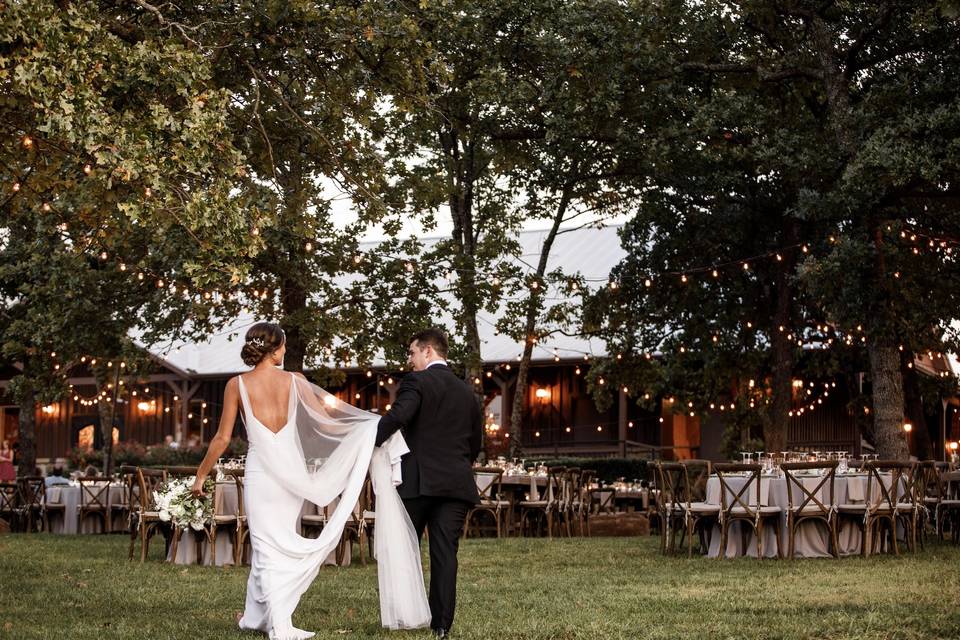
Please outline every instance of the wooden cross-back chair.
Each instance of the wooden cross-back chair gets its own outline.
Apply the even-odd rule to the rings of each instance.
[[[861,530],[861,555],[868,556],[878,547],[883,548],[883,532],[888,536],[889,546],[895,554],[899,554],[896,532],[898,486],[900,482],[901,463],[894,461],[870,462],[863,463],[861,468],[866,475],[865,501],[861,503],[847,503],[838,505],[838,514],[852,521]],[[883,477],[886,472],[890,473],[889,480]]]
[[[520,512],[519,519],[521,536],[525,532],[528,524],[533,532],[534,526],[544,522],[548,537],[552,539],[555,516],[561,489],[561,479],[566,467],[552,467],[547,470],[547,482],[543,493],[536,496],[531,495],[529,500],[519,502]]]
[[[836,512],[835,485],[837,461],[829,462],[809,462],[783,463],[780,468],[783,472],[787,488],[788,503],[787,512],[787,558],[793,558],[795,554],[796,534],[803,522],[822,522],[827,528],[833,556],[839,558],[838,531]],[[819,471],[821,475],[812,477],[797,475],[803,471]],[[827,499],[823,498],[824,489],[827,489]],[[813,480],[811,488],[808,484],[807,480]]]
[[[496,535],[499,539],[502,534],[502,517],[504,509],[510,509],[511,503],[502,499],[502,483],[503,469],[492,467],[488,468],[475,468],[473,472],[480,499],[480,503],[471,508],[466,518],[463,537],[468,536],[472,520],[479,514],[489,514],[493,520],[496,528]]]
[[[101,519],[103,523],[103,533],[110,533],[110,522],[109,495],[110,488],[109,481],[101,476],[86,476],[78,478],[80,491],[79,516],[78,527],[82,530],[83,523],[86,518],[92,515]]]
[[[0,518],[8,524],[11,531],[16,531],[20,523],[20,512],[18,504],[19,498],[19,494],[18,485],[13,482],[0,483]]]
[[[28,476],[19,479],[17,482],[19,494],[19,507],[26,532],[32,532],[49,530],[49,525],[45,508],[46,500],[46,487],[44,478],[39,476]]]
[[[725,558],[730,527],[734,522],[746,523],[753,531],[756,540],[758,560],[763,558],[763,535],[767,520],[774,520],[773,526],[776,533],[777,553],[778,557],[782,557],[781,541],[777,524],[782,512],[780,507],[763,504],[762,467],[758,464],[721,463],[714,466],[720,484],[721,500],[721,538],[719,558]],[[731,483],[734,477],[746,480],[737,490]]]
[[[165,537],[169,535],[170,525],[161,520],[153,495],[154,491],[167,480],[166,470],[160,469],[149,469],[136,467],[137,487],[137,501],[134,514],[130,518],[131,526],[130,533],[129,560],[133,559],[135,543],[139,538],[140,546],[140,561],[144,562],[148,554],[149,544],[151,537],[159,532],[163,532]]]
[[[684,522],[684,530],[687,537],[688,557],[692,557],[692,553],[694,536],[698,534],[701,552],[705,554],[708,547],[708,529],[712,530],[713,524],[718,524],[721,508],[719,504],[710,504],[706,502],[706,490],[712,467],[711,461],[706,460],[690,459],[679,462],[683,469],[683,479],[681,487],[680,505],[683,510]]]
[[[236,519],[236,525],[234,545],[234,563],[238,566],[244,563],[247,556],[246,552],[249,541],[249,530],[245,511],[244,492],[244,469],[230,469],[224,471],[225,475],[232,478],[236,488],[238,505]]]
[[[660,522],[661,553],[666,554],[674,553],[676,549],[676,531],[681,531],[681,545],[686,535],[686,520],[683,506],[684,500],[685,468],[679,463],[658,461],[655,466],[660,493],[657,502],[657,509]]]

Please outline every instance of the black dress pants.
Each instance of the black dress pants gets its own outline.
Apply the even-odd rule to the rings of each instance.
[[[456,600],[457,554],[466,516],[473,504],[458,499],[428,496],[420,496],[412,498],[405,498],[403,502],[410,516],[419,540],[422,536],[425,527],[429,527],[430,577],[429,601],[432,617],[431,628],[436,629],[441,628],[449,630],[453,623]]]

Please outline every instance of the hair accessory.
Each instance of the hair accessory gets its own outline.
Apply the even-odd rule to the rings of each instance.
[[[254,337],[246,339],[247,343],[248,343],[258,347],[262,348],[266,345],[262,337]]]

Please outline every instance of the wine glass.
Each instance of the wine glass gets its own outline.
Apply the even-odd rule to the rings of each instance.
[[[742,460],[743,464],[750,464],[752,460],[752,452],[742,451],[741,452]]]

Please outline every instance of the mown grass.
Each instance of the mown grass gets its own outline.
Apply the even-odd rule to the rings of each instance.
[[[658,555],[656,538],[594,538],[566,540],[468,540],[461,546],[458,612],[453,637],[467,639],[566,640],[594,638],[777,638],[922,639],[960,638],[960,548],[929,542],[925,551],[898,557],[847,558],[842,560],[774,561],[667,558]],[[253,639],[259,635],[235,630],[234,615],[242,607],[247,570],[172,566],[160,562],[161,541],[147,564],[127,563],[123,536],[0,536],[0,638],[94,640],[139,638],[174,639]],[[375,566],[325,569],[303,599],[293,621],[300,627],[317,631],[320,638],[375,637],[409,640],[431,637],[426,632],[387,632],[380,629]]]

